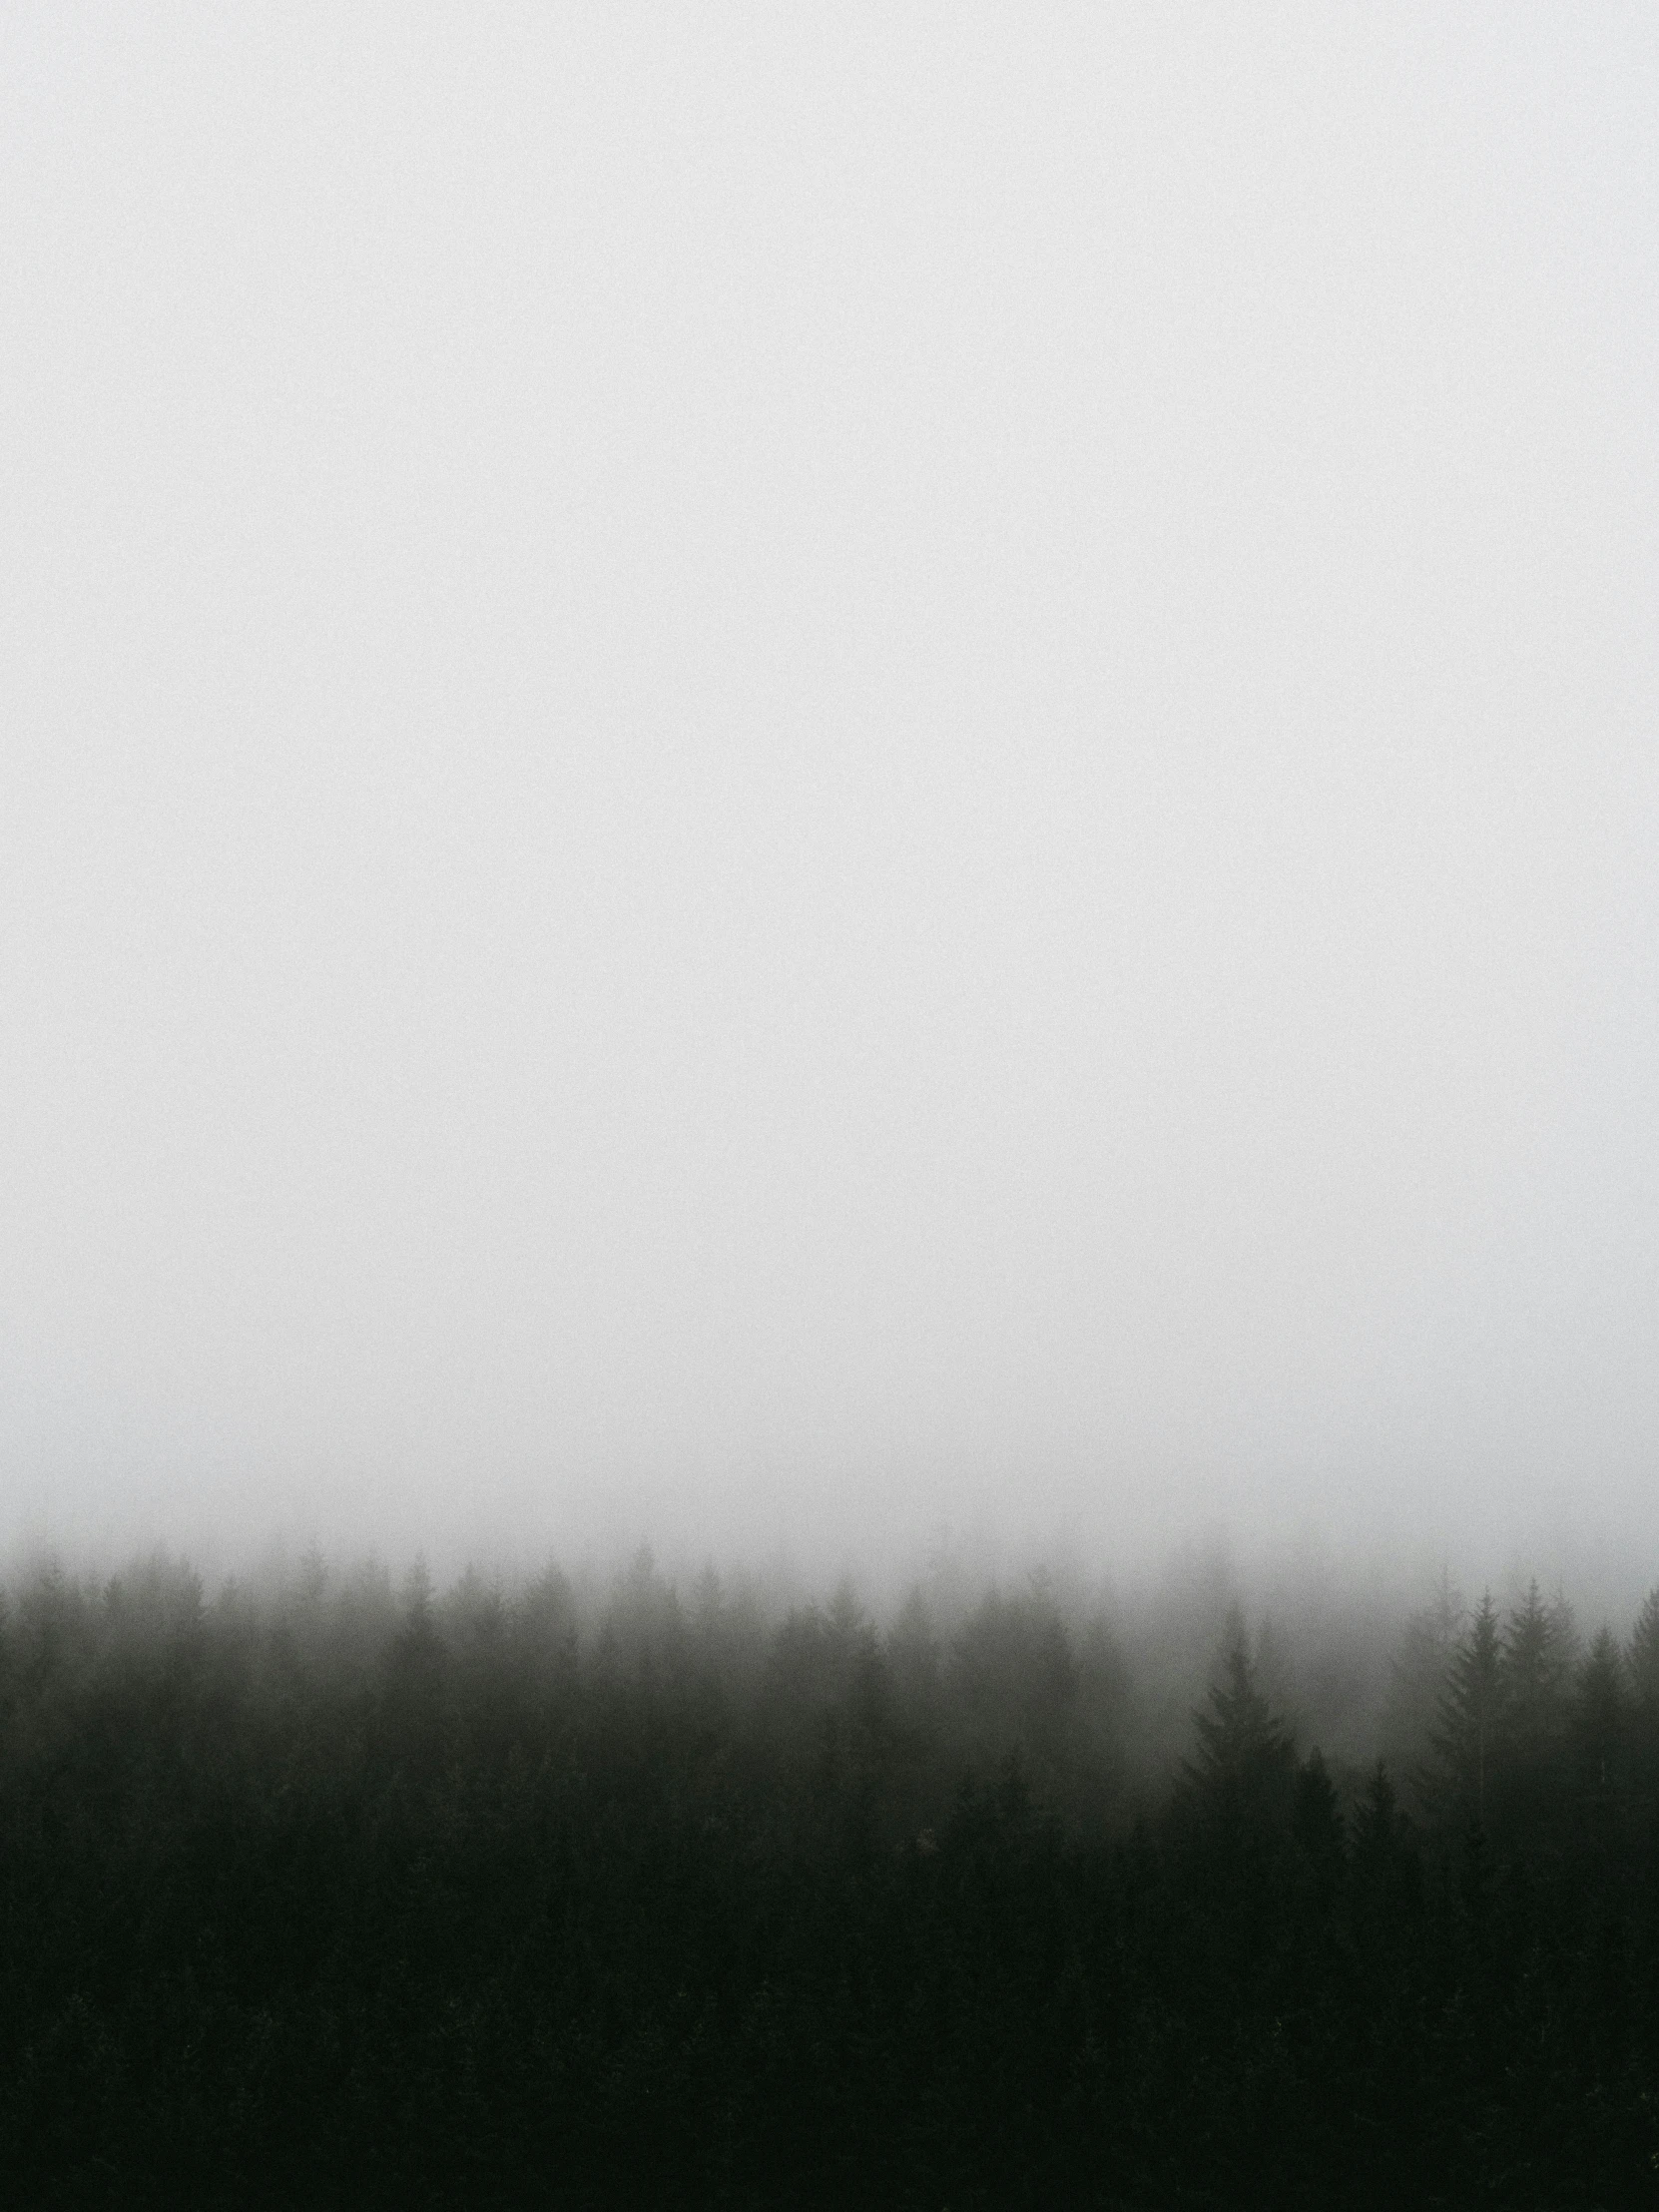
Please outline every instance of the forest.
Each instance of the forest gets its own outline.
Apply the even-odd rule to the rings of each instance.
[[[1466,1602],[1445,1580],[1402,1616],[1277,1622],[1218,1589],[1200,1603],[1116,1607],[1042,1574],[974,1587],[919,1584],[876,1617],[847,1584],[809,1599],[738,1577],[669,1578],[645,1551],[617,1575],[431,1576],[323,1561],[216,1587],[167,1556],[98,1576],[47,1563],[11,1577],[0,1612],[0,2163],[6,2201],[36,2205],[873,2205],[910,2207],[1618,2206],[1659,2202],[1659,1590],[1630,1622],[1587,1628],[1546,1584]]]

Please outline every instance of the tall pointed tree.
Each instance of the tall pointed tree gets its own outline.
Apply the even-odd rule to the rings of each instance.
[[[1505,1728],[1515,1755],[1531,1769],[1547,1759],[1558,1745],[1564,1721],[1571,1652],[1575,1636],[1570,1614],[1562,1605],[1546,1606],[1534,1578],[1521,1602],[1510,1611],[1501,1635]]]
[[[1630,1638],[1628,1653],[1630,1687],[1637,1707],[1659,1715],[1659,1587],[1655,1587],[1647,1596],[1639,1612]]]
[[[1354,1850],[1357,1859],[1368,1859],[1390,1849],[1396,1841],[1399,1825],[1396,1795],[1384,1761],[1379,1760],[1368,1777],[1366,1791],[1355,1812],[1352,1825]]]
[[[1244,1639],[1235,1638],[1227,1655],[1221,1680],[1212,1688],[1208,1707],[1192,1715],[1199,1740],[1195,1756],[1182,1764],[1188,1794],[1203,1811],[1251,1826],[1278,1825],[1289,1816],[1297,1764],[1294,1740],[1259,1689]]]
[[[1487,1817],[1488,1799],[1498,1771],[1505,1688],[1502,1647],[1497,1609],[1487,1591],[1452,1649],[1446,1686],[1441,1695],[1433,1746],[1438,1764],[1438,1788],[1434,1793],[1442,1812],[1456,1812],[1483,1825]]]
[[[1631,1721],[1635,1771],[1639,1787],[1650,1796],[1659,1784],[1659,1586],[1649,1592],[1638,1614],[1628,1645],[1628,1677],[1632,1708]]]
[[[1410,1615],[1391,1663],[1386,1698],[1382,1719],[1380,1748],[1392,1773],[1408,1779],[1414,1796],[1422,1795],[1417,1780],[1431,1757],[1463,1608],[1446,1572],[1442,1571],[1429,1602]]]
[[[1580,1640],[1564,1598],[1546,1605],[1534,1578],[1521,1601],[1508,1613],[1501,1639],[1501,1668],[1503,1693],[1501,1798],[1505,1823],[1535,1840],[1558,1828],[1567,1808],[1565,1760],[1573,1666]]]
[[[1351,1859],[1357,1896],[1368,1909],[1384,1911],[1409,1907],[1420,1898],[1420,1867],[1415,1856],[1409,1824],[1401,1814],[1385,1763],[1380,1760],[1372,1770],[1353,1817]]]
[[[1314,1880],[1316,1894],[1328,1902],[1341,1878],[1347,1854],[1347,1836],[1336,1790],[1321,1752],[1316,1746],[1296,1772],[1291,1831]]]
[[[1571,1737],[1580,1788],[1596,1802],[1610,1802],[1623,1787],[1628,1745],[1629,1702],[1624,1658],[1610,1629],[1604,1625],[1595,1637],[1576,1677],[1570,1715]]]

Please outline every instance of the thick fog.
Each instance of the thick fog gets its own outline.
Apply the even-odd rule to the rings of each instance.
[[[1119,1570],[1182,1542],[1373,1552],[1465,1575],[1628,1559],[1636,1588],[1659,1573],[1659,748],[1657,27],[1647,9],[626,8],[87,9],[56,0],[0,24],[0,1544],[374,1545],[395,1556],[657,1544],[662,1554],[877,1560],[952,1539]]]

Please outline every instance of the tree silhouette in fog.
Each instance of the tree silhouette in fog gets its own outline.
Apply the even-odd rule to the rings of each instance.
[[[1452,1650],[1447,1681],[1440,1697],[1433,1746],[1440,1767],[1437,1794],[1438,1805],[1483,1825],[1488,1811],[1488,1797],[1500,1745],[1504,1710],[1503,1650],[1498,1612],[1489,1592],[1484,1594]]]
[[[1650,1726],[1659,1725],[1659,1586],[1647,1595],[1638,1614],[1630,1637],[1628,1660],[1630,1687],[1638,1711]]]
[[[1610,1627],[1603,1625],[1594,1636],[1573,1685],[1567,1719],[1580,1798],[1599,1808],[1611,1804],[1626,1788],[1631,1747],[1631,1708],[1626,1660]]]
[[[1207,1707],[1192,1714],[1199,1747],[1182,1767],[1193,1803],[1205,1814],[1220,1822],[1264,1827],[1282,1820],[1290,1810],[1296,1773],[1296,1749],[1290,1730],[1273,1712],[1257,1684],[1255,1671],[1242,1633],[1234,1637],[1224,1658],[1222,1679],[1212,1687]]]
[[[1402,1780],[1413,1799],[1432,1796],[1436,1785],[1436,1737],[1442,1725],[1441,1707],[1463,1616],[1462,1602],[1443,1569],[1429,1603],[1409,1614],[1391,1660],[1380,1730],[1379,1753],[1386,1760],[1391,1776]]]

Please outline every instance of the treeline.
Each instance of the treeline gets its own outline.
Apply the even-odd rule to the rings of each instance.
[[[1407,1623],[1393,1665],[1383,1732],[1396,1763],[1408,1774],[1421,1815],[1436,1828],[1474,1825],[1501,1844],[1558,1850],[1606,1832],[1608,1823],[1650,1818],[1659,1802],[1659,1588],[1646,1598],[1625,1640],[1604,1623],[1586,1642],[1565,1599],[1546,1602],[1535,1579],[1520,1599],[1502,1613],[1488,1592],[1467,1608],[1446,1587]]]
[[[1012,1591],[916,1592],[879,1624],[845,1587],[825,1603],[789,1603],[709,1574],[679,1589],[645,1555],[603,1589],[550,1570],[520,1584],[332,1572],[314,1556],[286,1583],[207,1590],[187,1568],[157,1560],[98,1582],[44,1569],[12,1586],[0,1608],[0,2170],[28,2203],[822,2204],[1618,2204],[1650,2201],[1659,2180],[1659,1592],[1620,1641],[1531,1590],[1507,1611],[1442,1590],[1396,1631],[1383,1663],[1214,1603],[1164,1619],[1089,1603],[1039,1576]]]

